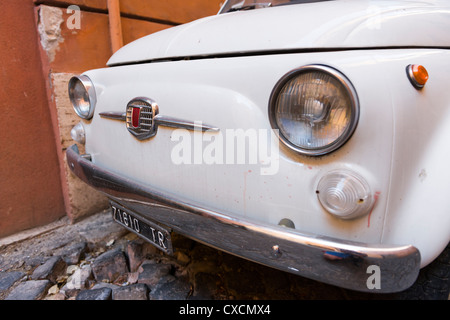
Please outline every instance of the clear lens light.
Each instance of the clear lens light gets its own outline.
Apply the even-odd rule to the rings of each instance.
[[[349,219],[358,217],[369,213],[373,205],[373,199],[369,185],[364,179],[354,172],[338,170],[329,173],[320,179],[316,192],[319,201],[325,210],[331,214],[343,219]]]
[[[272,107],[272,121],[274,126],[280,130],[281,137],[287,144],[301,153],[312,155],[319,155],[328,153],[340,147],[351,135],[356,125],[358,110],[354,91],[342,76],[330,68],[324,67],[305,67],[293,75],[286,77],[287,81],[281,83],[276,98]]]
[[[85,130],[83,125],[80,121],[78,124],[74,126],[71,130],[71,136],[73,140],[79,143],[84,144],[85,142]]]

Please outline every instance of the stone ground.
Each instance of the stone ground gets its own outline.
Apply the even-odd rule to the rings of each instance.
[[[136,236],[127,231],[112,220],[111,212],[107,210],[87,218],[75,224],[70,224],[66,218],[43,228],[0,240],[0,300],[300,300],[336,300],[340,299],[351,300],[381,299],[385,296],[365,294],[346,290],[282,272],[247,261],[208,247],[178,235],[174,235],[173,241],[175,252],[173,256],[168,256]]]

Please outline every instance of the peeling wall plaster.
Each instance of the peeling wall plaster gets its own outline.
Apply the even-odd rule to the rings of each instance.
[[[64,22],[62,9],[58,8],[45,6],[41,6],[39,12],[38,33],[39,31],[41,45],[46,52],[51,63],[55,59],[56,51],[59,50],[59,44],[65,41],[61,33],[61,24]]]

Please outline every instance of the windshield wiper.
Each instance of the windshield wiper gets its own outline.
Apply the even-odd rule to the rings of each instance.
[[[227,12],[231,12],[245,10],[250,10],[260,8],[266,8],[271,6],[272,5],[269,1],[269,3],[254,3],[249,5],[245,5],[241,4],[241,3],[231,7]]]

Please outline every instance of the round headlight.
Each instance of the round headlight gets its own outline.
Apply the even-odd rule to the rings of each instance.
[[[70,79],[68,87],[70,100],[77,115],[84,119],[91,119],[93,115],[96,102],[96,95],[94,86],[91,80],[85,74],[80,76],[75,76]]]
[[[308,65],[295,70],[285,75],[276,85],[271,96],[269,106],[269,118],[273,129],[278,129],[279,138],[285,145],[299,153],[312,156],[323,155],[331,152],[339,148],[348,140],[355,130],[359,116],[359,107],[356,92],[348,79],[336,70],[329,67],[318,65]]]

